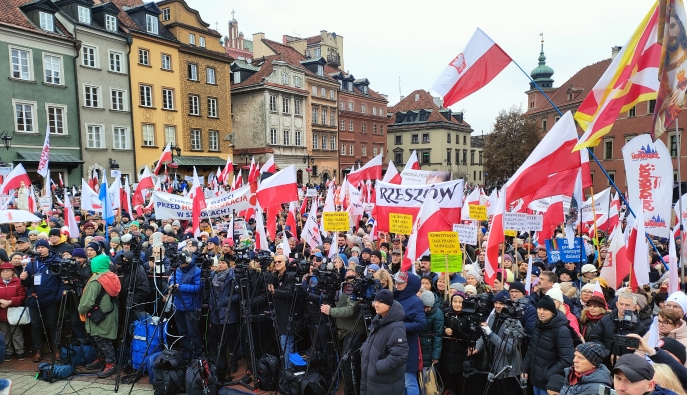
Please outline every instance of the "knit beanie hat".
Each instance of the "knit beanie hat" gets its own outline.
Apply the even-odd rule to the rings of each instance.
[[[553,300],[556,300],[560,302],[560,303],[564,303],[564,300],[562,292],[560,288],[561,287],[555,287],[555,286],[559,284],[554,284],[554,287],[555,288],[553,288],[546,292],[546,295],[550,296]]]
[[[687,295],[681,291],[677,291],[671,294],[670,294],[666,301],[667,302],[674,302],[681,306],[682,309],[684,313],[687,313]]]
[[[36,248],[41,247],[50,248],[49,242],[47,240],[41,239],[42,240],[38,240],[35,245]]]
[[[657,347],[669,352],[679,359],[682,364],[686,363],[687,357],[687,350],[684,345],[677,340],[669,337],[661,338],[657,343]]]
[[[90,248],[94,250],[97,253],[95,254],[100,254],[102,250],[102,245],[98,242],[93,241],[89,243],[88,243],[86,247],[86,249]]]
[[[586,283],[581,289],[581,291],[591,291],[593,292],[595,287],[594,283]]]
[[[594,367],[598,368],[601,364],[603,360],[604,356],[604,349],[599,343],[591,342],[587,342],[581,344],[576,347],[576,351],[583,355]],[[582,371],[578,373],[583,373]]]
[[[493,301],[496,302],[505,303],[510,297],[509,292],[505,290],[501,290],[495,295]]]
[[[544,295],[540,300],[537,305],[538,310],[540,308],[548,310],[552,312],[554,316],[556,315],[558,311],[553,300],[550,296],[546,295]]]
[[[384,289],[376,293],[375,300],[376,302],[380,302],[385,304],[389,306],[393,305],[394,300],[393,298],[393,294],[388,289]]]
[[[472,293],[470,294],[476,295],[477,293],[476,287],[472,285],[465,285],[464,287],[464,291],[467,295],[467,293]]]
[[[435,301],[435,297],[433,293],[432,292],[425,289],[420,296],[420,298],[425,308],[426,307],[431,307],[433,306]]]

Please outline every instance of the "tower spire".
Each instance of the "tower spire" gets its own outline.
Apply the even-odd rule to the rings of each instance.
[[[538,66],[534,69],[532,71],[530,75],[537,85],[542,88],[552,88],[554,80],[551,78],[555,71],[550,67],[546,65],[546,57],[544,51],[544,34],[543,32],[539,34],[541,38],[540,43],[540,54],[538,58]],[[534,84],[530,83],[531,89],[535,89]]]

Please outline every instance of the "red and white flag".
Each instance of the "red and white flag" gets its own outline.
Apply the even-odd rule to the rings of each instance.
[[[68,227],[70,237],[78,237],[79,231],[78,223],[75,218],[74,210],[73,210],[69,196],[67,192],[65,192],[64,197],[65,198],[64,205],[64,210],[65,226]]]
[[[64,188],[64,185],[62,177],[62,173],[58,173],[58,177],[59,185],[61,188]]]
[[[192,209],[192,227],[195,237],[199,237],[201,232],[200,228],[201,214],[206,207],[205,197],[203,191],[202,185],[200,182],[195,166],[193,170]]]
[[[152,177],[149,170],[148,166],[145,166],[143,173],[140,178],[135,191],[132,199],[132,203],[134,206],[143,205],[145,200],[145,197],[143,193],[146,190],[155,187]]]
[[[469,213],[469,205],[480,205],[480,188],[475,188],[465,199],[462,210],[461,215],[461,220],[470,220]]]
[[[291,235],[295,235],[297,230],[296,219],[295,212],[296,214],[296,203],[297,202],[293,201],[289,203],[289,207],[285,224],[286,226],[290,227],[290,231]]]
[[[255,225],[256,223],[255,232],[255,238],[256,250],[269,250],[269,246],[266,235],[266,232],[263,219],[263,211],[258,203],[255,208]]]
[[[172,161],[171,143],[167,143],[167,144],[159,160],[158,161],[153,173],[157,176],[163,168],[165,163]]]
[[[288,260],[291,253],[290,244],[289,246],[288,239],[286,233],[287,232],[282,232],[282,243],[281,241],[282,246],[283,254],[287,259]]]
[[[258,201],[262,207],[270,207],[298,200],[297,180],[295,166],[291,165],[267,178],[261,182],[257,189],[256,194]]]
[[[276,166],[273,154],[263,165],[260,170],[260,173],[275,173],[276,171]]]
[[[334,198],[334,189],[333,185],[328,188],[323,209],[323,212],[335,212],[336,208]]]
[[[402,180],[401,176],[393,162],[393,161],[390,160],[382,181],[392,184],[401,184]]]
[[[258,182],[260,177],[258,166],[255,164],[254,157],[251,159],[251,163],[249,169],[248,180],[248,184],[252,184]]]
[[[236,190],[242,187],[243,187],[243,176],[240,172],[237,177],[235,179],[233,185],[232,190]]]
[[[448,107],[485,86],[505,68],[513,60],[498,45],[478,27],[465,48],[448,65],[433,84],[432,89],[444,98],[444,106]]]
[[[102,203],[99,198],[99,194],[92,189],[85,180],[82,179],[81,204],[81,209],[87,211],[95,211],[102,212]]]
[[[227,161],[224,168],[220,174],[219,181],[223,183],[225,185],[227,185],[229,181],[229,175],[233,176],[234,172],[234,168],[231,157],[227,156]]]
[[[22,164],[20,163],[5,177],[4,181],[0,187],[0,194],[7,195],[11,190],[19,188],[23,182],[25,187],[28,188],[31,186],[31,181]]]
[[[28,205],[28,211],[32,213],[36,212],[38,208],[38,205],[36,200],[34,188],[29,188]]]
[[[127,174],[125,178],[125,186],[124,190],[125,194],[125,198],[122,200],[122,204],[124,211],[125,209],[128,213],[132,213],[132,211],[131,192],[129,179]]]
[[[378,180],[382,178],[382,164],[383,154],[381,153],[375,157],[368,162],[361,168],[352,172],[347,175],[347,179],[349,183],[356,187],[362,182],[366,180]]]
[[[678,267],[678,260],[676,247],[676,243],[675,239],[674,234],[671,234],[669,238],[669,260],[668,264],[669,268],[669,281],[668,294],[670,295],[675,292],[680,291],[679,276]],[[677,224],[674,232],[679,231],[679,224]]]
[[[306,213],[307,209],[308,198],[306,197],[304,197],[299,210],[300,214],[303,215]]]
[[[641,218],[644,218],[643,203],[637,205],[635,209],[636,218],[633,225],[628,242],[627,251],[627,258],[631,260],[633,264],[631,273],[630,284],[632,290],[636,291],[639,287],[650,283],[649,276],[650,271],[649,250],[646,238],[644,222]]]
[[[39,161],[37,172],[39,174],[44,178],[48,177],[49,159],[50,144],[49,135],[50,135],[49,128],[49,124],[46,128],[46,134],[44,144]]]
[[[319,226],[317,222],[317,207],[314,203],[311,207],[310,214],[309,214],[301,232],[301,238],[312,248],[322,244],[322,240]]]
[[[485,257],[485,264],[484,271],[486,284],[493,285],[499,266],[499,243],[505,242],[505,238],[503,224],[503,215],[505,211],[505,193],[502,191],[495,205],[489,235],[487,241],[487,249]]]
[[[437,203],[432,199],[426,199],[421,207],[414,225],[413,230],[408,242],[407,254],[405,258],[402,262],[402,270],[407,271],[412,269],[415,272],[414,264],[417,259],[429,253],[429,232],[453,231],[453,225],[446,219]]]
[[[417,154],[418,153],[414,150],[408,160],[404,168],[404,171],[411,170],[420,170],[420,166]]]

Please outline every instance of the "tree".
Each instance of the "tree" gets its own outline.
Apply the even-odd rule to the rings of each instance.
[[[521,107],[513,105],[508,111],[502,110],[496,118],[492,132],[486,136],[484,152],[484,164],[485,180],[490,186],[503,185],[517,170],[527,158],[540,141],[539,128],[534,120],[524,116]]]

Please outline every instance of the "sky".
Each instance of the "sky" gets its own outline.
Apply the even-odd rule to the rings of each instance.
[[[396,104],[402,95],[406,96],[416,89],[429,89],[441,71],[464,47],[478,26],[507,52],[528,73],[537,66],[540,49],[540,33],[544,33],[544,48],[548,65],[554,69],[554,87],[560,86],[583,67],[611,57],[611,47],[625,44],[654,4],[652,0],[513,0],[467,1],[427,0],[416,2],[377,0],[352,0],[336,3],[308,0],[186,0],[189,5],[199,11],[202,18],[214,28],[218,22],[220,34],[227,35],[227,26],[233,9],[241,31],[250,39],[254,33],[263,32],[268,39],[280,41],[284,34],[306,37],[317,35],[323,29],[344,37],[344,67],[357,78],[369,78],[371,89],[389,96],[389,106]],[[475,135],[489,132],[499,111],[510,109],[513,105],[525,108],[529,79],[512,63],[487,86],[451,107],[453,111],[464,111],[466,120],[472,127]]]

